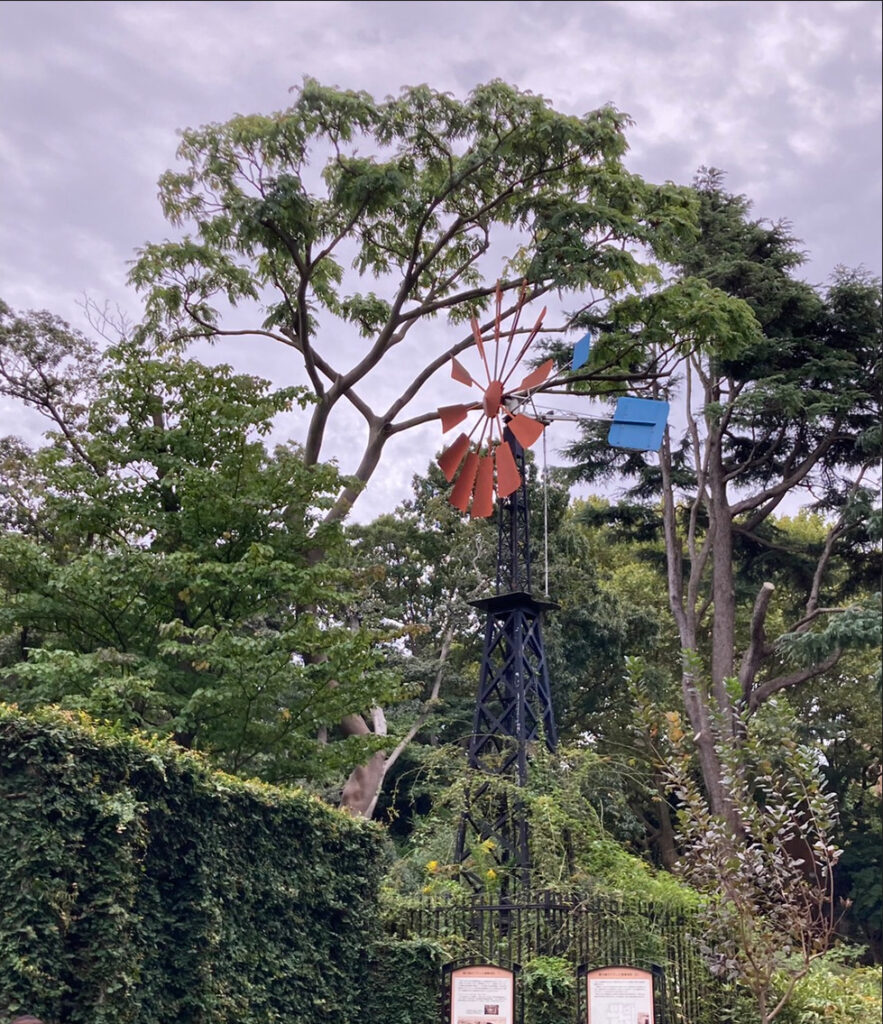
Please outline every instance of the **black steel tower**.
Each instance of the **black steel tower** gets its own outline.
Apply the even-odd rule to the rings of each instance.
[[[541,741],[554,751],[557,740],[542,633],[542,612],[558,606],[547,598],[536,598],[532,591],[529,517],[524,450],[507,428],[503,440],[512,450],[522,481],[518,489],[498,503],[498,546],[495,596],[471,602],[486,614],[485,633],[476,706],[468,752],[469,766],[477,771],[458,828],[456,858],[466,879],[479,891],[487,885],[474,858],[476,845],[482,844],[484,859],[498,866],[505,888],[529,890],[531,868],[527,818],[517,791],[527,783],[530,748]]]

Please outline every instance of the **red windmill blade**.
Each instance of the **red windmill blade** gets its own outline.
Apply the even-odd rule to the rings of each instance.
[[[514,409],[528,397],[529,393],[547,380],[553,369],[553,360],[548,360],[525,376],[516,387],[508,383],[541,328],[547,310],[543,309],[514,360],[510,358],[527,287],[522,287],[507,339],[502,338],[502,290],[498,281],[495,298],[496,308],[492,338],[485,338],[476,319],[472,318],[472,328],[486,382],[483,386],[456,358],[452,358],[452,378],[468,387],[477,386],[482,393],[480,400],[471,403],[443,407],[438,410],[444,433],[463,422],[473,411],[480,415],[469,433],[461,433],[439,458],[439,464],[447,480],[454,483],[450,498],[451,503],[462,512],[469,510],[473,518],[486,517],[492,514],[494,497],[503,498],[513,493],[522,482],[511,447],[504,439],[503,432],[506,426],[523,449],[537,442],[546,425],[543,421]],[[495,346],[492,362],[487,356],[490,344]]]

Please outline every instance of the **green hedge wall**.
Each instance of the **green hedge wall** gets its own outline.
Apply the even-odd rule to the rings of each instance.
[[[210,772],[198,757],[179,753],[168,744],[142,741],[98,727],[82,717],[51,710],[28,716],[0,703],[0,1018],[30,1011],[51,1024],[158,1024],[162,1022],[255,1024],[371,1021],[362,1013],[369,947],[377,933],[376,893],[382,837],[378,827],[356,821],[300,793],[237,780]]]
[[[441,945],[431,940],[419,939],[384,939],[375,942],[370,951],[368,978],[362,1011],[357,1020],[362,1024],[438,1024],[439,1017],[442,965],[450,958]]]

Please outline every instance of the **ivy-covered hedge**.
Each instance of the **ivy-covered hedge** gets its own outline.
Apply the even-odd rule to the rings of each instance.
[[[437,1024],[439,1017],[442,966],[450,957],[442,945],[432,940],[388,938],[376,941],[371,949],[368,977],[361,1014],[357,1018],[360,1024]]]
[[[382,832],[377,827],[354,820],[302,794],[214,774],[195,756],[183,754],[162,742],[147,742],[99,728],[84,718],[51,710],[26,716],[13,707],[0,705],[0,1018],[30,1011],[51,1024],[158,1024],[172,1020],[198,1024],[306,1024],[362,1020],[367,950],[376,935],[376,900]]]

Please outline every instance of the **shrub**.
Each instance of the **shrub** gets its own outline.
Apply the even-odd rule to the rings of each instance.
[[[816,961],[807,976],[798,982],[791,1002],[781,1018],[782,1024],[878,1024],[883,1016],[883,999],[880,994],[883,981],[883,967],[851,967],[839,962],[838,951],[834,951]]]
[[[162,741],[135,739],[95,725],[84,716],[49,710],[26,716],[13,707],[0,704],[0,1015],[31,1011],[52,1024],[158,1024],[165,1021],[310,1024],[331,1019],[349,1020],[362,998],[365,950],[376,934],[376,895],[381,830],[354,820],[301,793],[211,773],[200,758]]]
[[[560,957],[536,957],[525,965],[523,977],[524,981],[526,1012],[526,1024],[571,1024],[575,1017],[575,973],[572,964]]]

